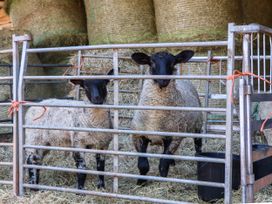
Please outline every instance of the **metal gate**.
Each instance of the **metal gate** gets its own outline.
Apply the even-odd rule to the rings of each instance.
[[[11,116],[12,121],[8,120],[3,121],[3,123],[0,123],[0,128],[11,128],[13,133],[13,137],[12,142],[4,142],[0,143],[0,148],[3,148],[5,153],[8,149],[12,149],[12,158],[2,158],[10,161],[0,162],[0,168],[5,168],[9,167],[13,169],[11,172],[9,169],[10,174],[12,178],[4,178],[4,180],[0,180],[0,184],[8,185],[12,185],[14,194],[18,196],[19,190],[19,185],[18,181],[19,176],[18,161],[18,134],[17,130],[18,124],[18,115],[15,111],[12,117]],[[12,101],[8,102],[1,102],[0,105],[2,107],[12,106],[13,101],[18,101],[17,95],[18,91],[17,89],[19,69],[19,53],[18,42],[24,38],[13,35],[12,49],[0,50],[0,54],[12,54],[12,72],[10,72],[10,76],[0,76],[0,82],[5,82],[5,84],[9,84],[11,88],[11,93],[12,93],[10,98]],[[6,110],[6,116],[8,115],[7,108]],[[9,67],[4,68],[10,68]]]
[[[229,50],[227,73],[229,75],[233,72],[234,56],[234,34],[229,32],[228,37],[229,41],[200,42],[178,43],[133,44],[109,45],[85,46],[50,48],[29,48],[29,44],[27,40],[23,41],[21,64],[18,87],[18,101],[24,101],[23,87],[26,80],[44,80],[93,79],[114,79],[113,88],[114,96],[113,104],[109,105],[85,105],[84,108],[104,108],[113,110],[113,129],[83,128],[74,127],[73,128],[50,126],[51,127],[27,125],[24,122],[24,107],[35,106],[40,106],[41,104],[29,102],[25,103],[20,103],[18,112],[19,120],[18,124],[19,142],[19,167],[20,171],[19,186],[20,195],[24,195],[24,189],[27,188],[70,192],[109,197],[141,201],[149,201],[157,203],[176,203],[181,201],[170,200],[140,196],[119,193],[119,180],[123,178],[142,179],[166,182],[173,182],[185,184],[211,186],[216,187],[220,187],[225,189],[225,203],[231,203],[231,189],[232,183],[231,179],[232,155],[232,103],[228,97],[226,108],[204,107],[197,108],[191,107],[153,106],[141,106],[119,103],[119,81],[125,79],[151,79],[162,78],[173,79],[208,80],[213,81],[226,80],[226,75],[184,75],[164,76],[142,75],[119,75],[118,64],[119,59],[118,52],[123,49],[166,48],[203,47],[224,47]],[[199,111],[206,113],[224,113],[226,120],[225,129],[224,133],[208,133],[165,132],[153,131],[139,131],[128,129],[123,129],[119,127],[119,110],[166,110]],[[25,76],[27,65],[27,58],[30,53],[65,52],[73,51],[82,52],[86,50],[99,50],[104,49],[108,50],[113,49],[112,54],[112,62],[114,70],[114,76],[105,75],[87,76]],[[221,183],[205,181],[200,181],[195,179],[171,178],[165,178],[154,176],[142,176],[135,174],[119,172],[120,163],[119,156],[137,156],[159,158],[169,158],[178,160],[195,161],[203,161],[217,163],[225,163],[225,182]],[[119,136],[122,134],[139,134],[154,135],[212,139],[220,139],[225,140],[225,152],[226,158],[222,159],[188,156],[168,155],[149,153],[142,153],[119,150]],[[92,132],[107,132],[113,134],[113,150],[103,150],[72,148],[52,146],[43,146],[27,145],[24,143],[25,133],[25,129],[45,129]],[[26,164],[24,155],[27,148],[49,150],[55,150],[75,152],[97,153],[109,155],[113,155],[113,171],[104,172],[91,170],[79,170],[71,168]],[[32,168],[43,170],[49,170],[91,174],[108,176],[113,178],[113,188],[112,192],[107,192],[84,190],[44,185],[27,184],[24,179],[25,169]],[[66,107],[65,103],[60,105],[44,104],[42,106],[55,107]],[[208,56],[201,58],[195,58],[196,62],[198,60],[209,62]],[[229,95],[231,85],[231,81],[227,81],[227,95]],[[218,57],[226,60],[226,57]],[[72,108],[78,108],[83,106],[77,106]],[[230,28],[234,25],[230,24]]]
[[[252,139],[255,133],[260,130],[263,124],[265,129],[270,128],[269,125],[272,121],[269,117],[264,125],[264,120],[252,118],[252,104],[258,102],[265,102],[272,101],[272,89],[271,85],[272,77],[272,29],[255,24],[241,27],[234,30],[237,34],[242,34],[243,38],[242,42],[243,52],[243,73],[253,73],[248,75],[243,76],[239,83],[240,118],[240,135],[241,167],[242,202],[254,202],[254,193],[257,192],[264,187],[272,183],[272,174],[270,173],[261,178],[254,178],[253,163],[254,162],[270,157],[272,154],[270,148],[265,148],[260,151],[253,151],[252,146]],[[266,112],[268,117],[272,113]]]
[[[23,36],[14,38],[13,69],[13,77],[0,77],[1,80],[13,79],[13,100],[18,102],[18,113],[14,111],[13,120],[13,125],[7,125],[13,127],[14,141],[14,158],[13,162],[14,172],[14,193],[24,195],[25,189],[36,189],[68,192],[122,199],[160,203],[182,203],[183,201],[129,194],[120,192],[120,179],[142,179],[183,184],[207,186],[224,188],[224,203],[232,203],[232,152],[234,128],[233,123],[233,106],[232,102],[233,82],[229,78],[233,73],[235,67],[243,60],[243,70],[253,72],[253,63],[248,63],[255,59],[259,62],[267,57],[264,49],[263,57],[248,54],[253,52],[253,33],[265,33],[264,36],[268,34],[271,48],[271,29],[257,25],[239,26],[228,24],[228,41],[192,42],[174,43],[128,44],[82,46],[46,48],[29,48],[29,37]],[[140,74],[136,75],[120,74],[119,63],[122,58],[118,53],[124,49],[165,49],[176,48],[183,49],[187,47],[215,49],[219,47],[225,48],[227,52],[224,56],[213,56],[209,51],[206,56],[193,57],[191,62],[204,62],[207,66],[207,73],[200,75],[182,75],[164,76],[144,75]],[[153,79],[162,79],[160,78],[197,80],[206,82],[206,90],[202,95],[204,99],[204,107],[197,108],[193,107],[151,106],[142,106],[127,104],[121,104],[120,97],[120,81],[130,79],[136,80]],[[105,105],[66,106],[66,104],[56,105],[31,102],[21,103],[24,99],[24,86],[26,81],[45,80],[68,80],[71,79],[113,79],[113,103]],[[114,71],[114,76],[102,75],[81,75],[79,68],[75,76],[26,76],[28,54],[32,53],[67,52],[78,52],[78,65],[81,65],[82,53],[88,50],[106,50],[111,54],[112,64]],[[185,161],[199,161],[225,164],[225,182],[221,183],[180,178],[175,176],[166,178],[154,176],[141,176],[137,174],[121,172],[122,163],[119,162],[123,156],[132,158],[136,156],[155,158],[168,158]],[[150,153],[138,153],[131,150],[120,151],[120,137],[124,135],[136,134],[157,135],[163,136],[213,139],[221,139],[225,141],[224,146],[225,158],[221,159],[193,156],[170,155]],[[138,131],[120,127],[120,111],[125,110],[138,110],[146,110],[200,111],[204,113],[204,126],[203,133],[170,132],[150,131]],[[25,108],[32,106],[64,107],[79,108],[94,108],[111,109],[113,114],[113,129],[68,127],[26,125],[24,118]],[[28,145],[24,143],[25,129],[44,129],[89,132],[107,132],[113,134],[113,141],[112,150],[85,149],[68,147]],[[25,160],[25,149],[38,149],[67,152],[82,152],[92,154],[98,153],[113,156],[112,171],[79,170],[74,168],[66,167],[38,165],[28,165]],[[69,187],[60,187],[48,185],[37,185],[25,183],[25,171],[30,168],[74,173],[83,173],[95,175],[104,175],[112,178],[112,191],[80,190]],[[252,177],[245,177],[251,174],[251,140],[245,139],[250,131],[249,123],[241,122],[241,143],[242,185],[244,192],[248,191],[247,196],[252,194]],[[249,114],[250,95],[243,96],[245,86],[241,86],[240,95],[247,98],[240,97],[240,117],[241,121],[249,120]],[[222,74],[211,75],[211,60],[227,61],[226,73]],[[208,114],[219,113],[225,117],[224,126],[209,125]],[[226,85],[226,92],[218,94],[211,94],[208,87],[214,80]],[[208,106],[210,98],[218,98],[226,100],[226,107],[222,108]],[[241,32],[243,36],[243,56],[236,56],[235,52],[237,40],[235,37],[240,36]],[[18,55],[17,42],[23,42],[22,54],[20,68],[18,69]],[[251,78],[247,80],[246,85],[255,81]],[[12,181],[3,181],[4,184],[12,184]],[[21,71],[17,78],[17,70]],[[261,34],[256,34],[258,40]],[[270,81],[271,79],[271,65],[270,67]],[[245,192],[242,200],[245,201]],[[259,77],[261,72],[256,72]],[[270,97],[266,95],[265,100]]]

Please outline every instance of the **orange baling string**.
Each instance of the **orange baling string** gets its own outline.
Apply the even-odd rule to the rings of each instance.
[[[234,70],[234,74],[232,75],[227,76],[227,80],[232,80],[232,85],[230,93],[230,95],[232,103],[233,103],[233,96],[234,82],[235,82],[234,80],[242,76],[252,76],[257,78],[271,85],[272,83],[272,82],[268,80],[253,73],[249,72],[241,72],[238,70]],[[263,132],[264,127],[269,118],[272,117],[272,112],[270,113],[269,113],[267,117],[262,124],[260,130],[260,132]]]
[[[260,130],[260,131],[262,134],[266,123],[269,119],[270,118],[272,117],[272,112],[270,112],[267,116],[266,118],[262,124]]]
[[[13,115],[12,114],[15,112],[18,112],[19,110],[19,108],[20,104],[24,104],[28,102],[26,101],[12,101],[11,105],[8,110],[8,115],[9,117]],[[43,105],[44,110],[41,115],[33,119],[33,121],[35,121],[41,118],[42,116],[43,118],[43,116],[47,110],[48,109],[44,106]]]
[[[24,104],[27,102],[25,101],[12,101],[11,105],[8,109],[8,115],[9,117],[13,115],[12,114],[15,112],[18,112],[19,110],[19,106],[20,104]]]

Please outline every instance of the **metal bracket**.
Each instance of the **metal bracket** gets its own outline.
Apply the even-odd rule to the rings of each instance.
[[[251,85],[245,85],[245,93],[243,94],[247,95],[251,95],[252,94],[252,90]]]
[[[15,36],[13,40],[17,42],[27,41],[31,41],[32,39],[30,35],[26,34],[25,35],[19,36]]]
[[[252,185],[255,183],[255,175],[253,174],[247,174],[246,179],[247,184]]]

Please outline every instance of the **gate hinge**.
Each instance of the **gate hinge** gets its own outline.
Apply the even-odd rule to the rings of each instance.
[[[247,184],[254,184],[255,180],[255,175],[253,174],[249,174],[246,176],[246,180]]]
[[[245,93],[243,94],[247,95],[251,95],[252,94],[252,90],[251,85],[245,85]]]

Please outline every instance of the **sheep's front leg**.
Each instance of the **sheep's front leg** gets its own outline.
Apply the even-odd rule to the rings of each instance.
[[[134,141],[135,147],[138,153],[139,152],[146,153],[149,141],[147,138],[141,137],[136,137],[138,138],[134,138]],[[148,173],[149,169],[149,165],[148,158],[146,157],[138,157],[138,168],[141,176],[142,175],[146,175]],[[146,183],[148,181],[144,179],[138,179],[137,184],[138,185],[142,185]]]
[[[164,149],[163,154],[173,155],[174,153],[177,149],[180,143],[180,139],[182,138],[174,139],[170,138],[165,138],[163,139]],[[160,160],[159,167],[159,171],[161,176],[163,177],[167,177],[169,170],[170,165],[175,165],[175,161],[176,160],[172,159],[161,158]]]
[[[105,155],[96,154],[97,170],[100,171],[104,171],[105,169]],[[104,175],[99,175],[98,178],[99,178],[97,187],[100,188],[105,188],[104,177]]]
[[[79,169],[85,170],[86,169],[86,165],[84,157],[84,153],[75,152],[74,154],[73,152],[73,157],[76,163],[76,167]],[[79,189],[83,189],[84,187],[85,182],[86,178],[86,174],[84,173],[77,173],[77,188]]]
[[[199,155],[202,151],[202,138],[194,138],[194,143],[195,147],[196,155]]]
[[[38,184],[39,182],[39,174],[40,170],[35,168],[30,168],[28,169],[29,179],[29,184]],[[30,154],[27,159],[27,164],[32,165],[41,165],[41,162],[42,158],[37,154]]]

